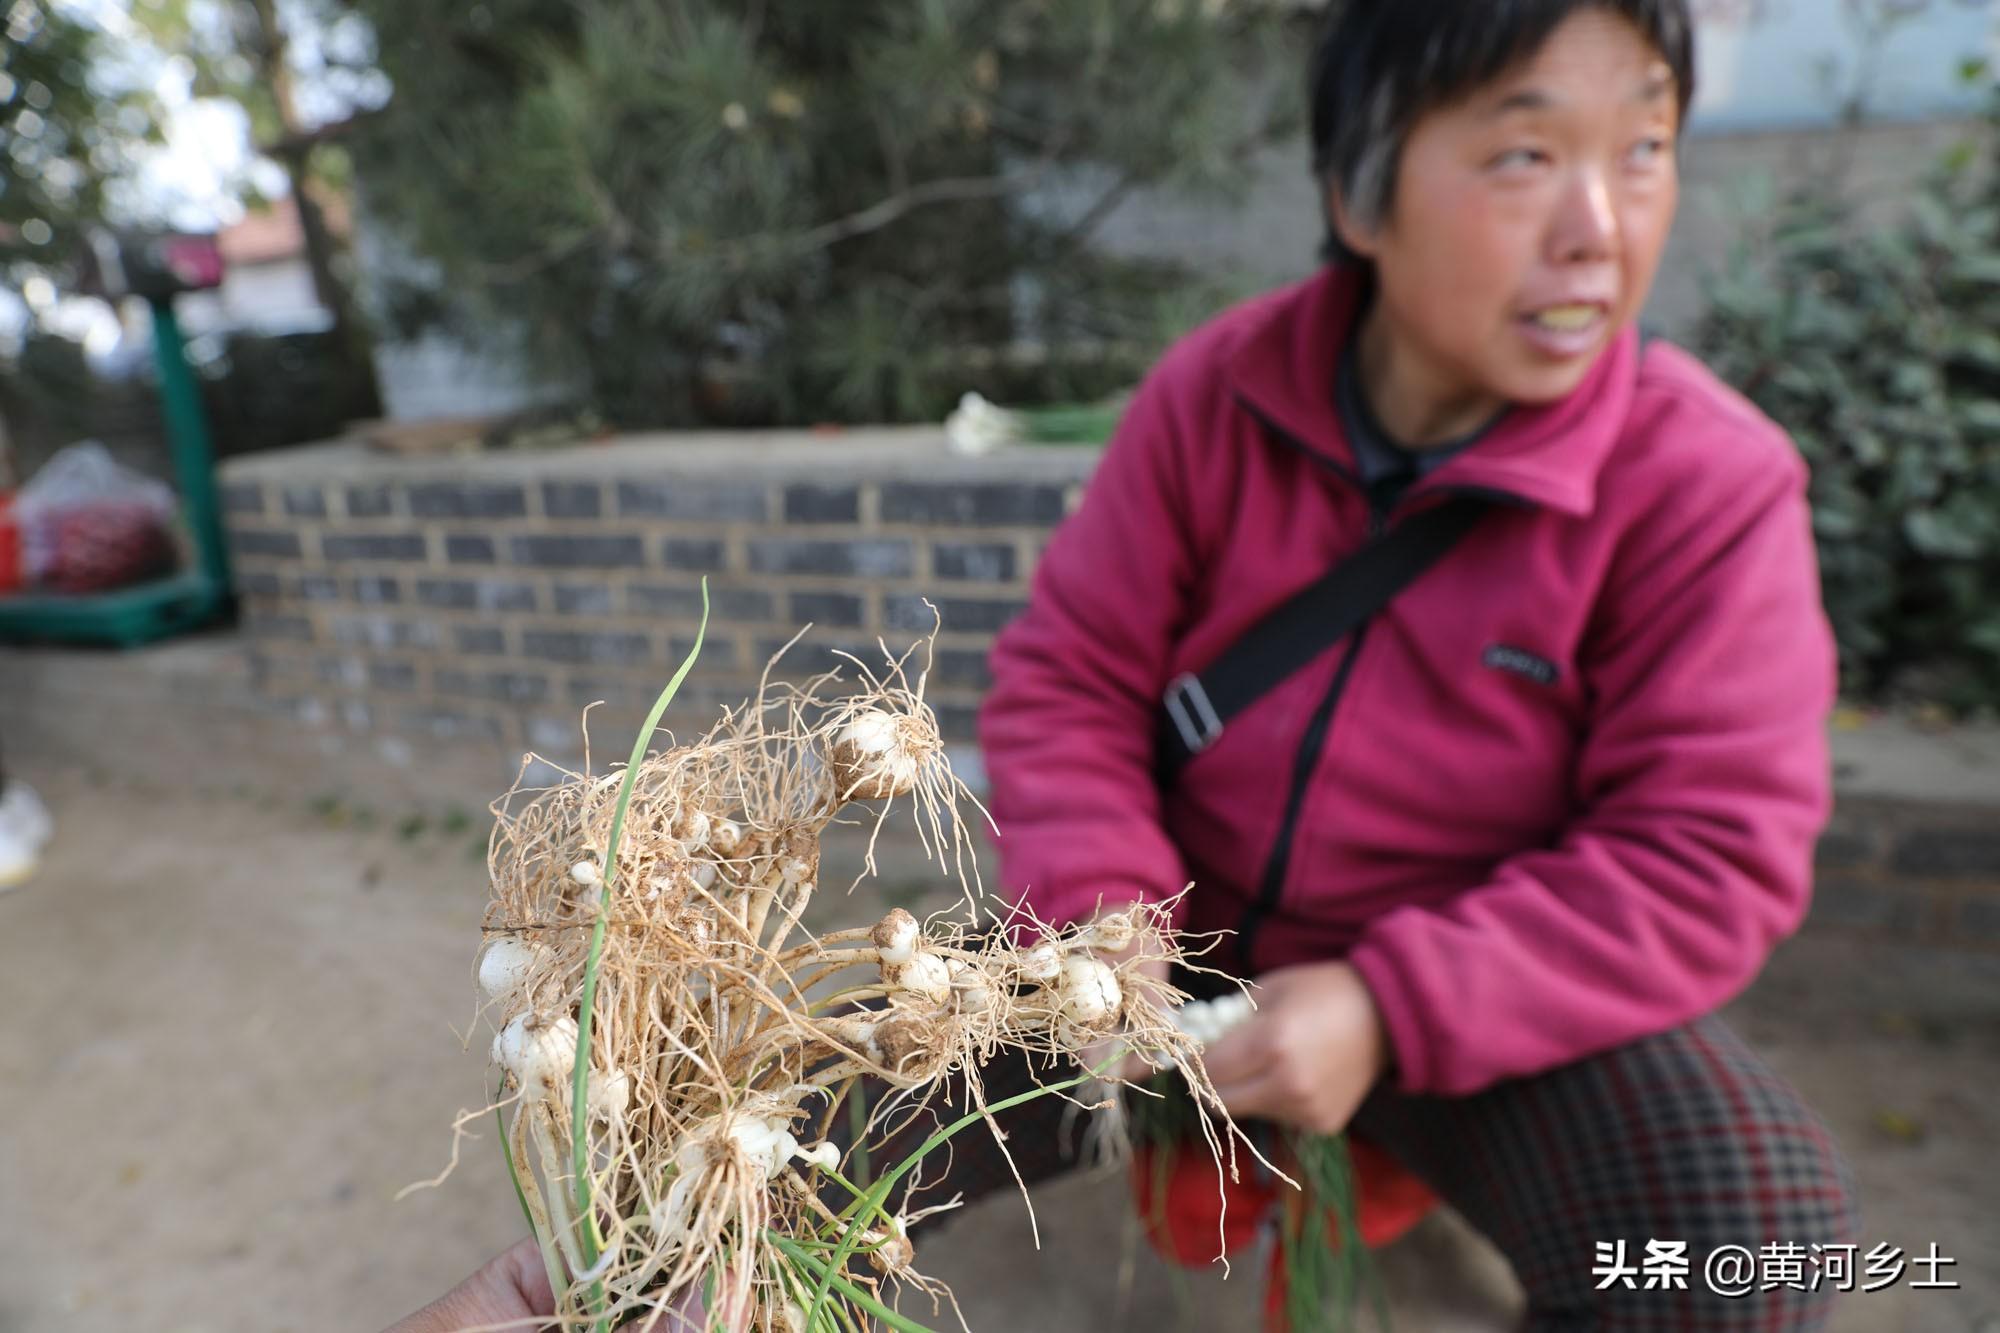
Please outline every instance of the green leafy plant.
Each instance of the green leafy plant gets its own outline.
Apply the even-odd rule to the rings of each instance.
[[[1730,255],[1707,284],[1708,305],[1692,341],[1707,363],[1789,431],[1812,467],[1811,499],[1827,609],[1838,640],[1846,691],[1876,701],[1933,703],[1964,714],[2000,704],[2000,475],[2000,207],[1974,141],[1941,157],[1894,224],[1866,231],[1854,221],[1854,201],[1837,184],[1811,183],[1780,198],[1765,184],[1738,201],[1746,222]]]

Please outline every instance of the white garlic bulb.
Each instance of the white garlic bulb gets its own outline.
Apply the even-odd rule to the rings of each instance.
[[[520,1086],[532,1094],[547,1093],[568,1085],[573,1067],[578,1033],[575,1021],[566,1015],[547,1021],[531,1010],[513,1016],[496,1036],[491,1049],[491,1057],[509,1072]]]
[[[499,936],[489,941],[479,957],[477,968],[478,983],[489,999],[498,1001],[517,996],[525,992],[540,955],[534,946],[514,936]]]
[[[907,963],[914,955],[920,931],[916,919],[905,908],[892,908],[871,930],[870,938],[878,953],[879,960],[885,969]]]
[[[952,991],[950,975],[944,959],[933,953],[916,953],[900,964],[883,964],[882,977],[891,987],[934,1004],[941,1004],[950,998]]]
[[[859,711],[840,729],[831,748],[832,768],[838,794],[842,800],[868,800],[893,798],[915,790],[922,759],[905,745],[902,733],[904,723],[897,715],[882,709],[870,708]]]
[[[1115,1016],[1123,999],[1116,975],[1109,966],[1094,958],[1079,954],[1063,960],[1060,988],[1060,1013],[1065,1020],[1081,1027],[1094,1027]]]

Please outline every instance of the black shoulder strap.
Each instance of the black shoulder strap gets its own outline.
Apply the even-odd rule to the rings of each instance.
[[[1482,496],[1461,493],[1416,514],[1367,544],[1263,618],[1199,673],[1184,673],[1169,684],[1161,703],[1157,756],[1162,785],[1170,785],[1183,766],[1218,738],[1229,720],[1340,639],[1346,637],[1439,559],[1495,502]]]

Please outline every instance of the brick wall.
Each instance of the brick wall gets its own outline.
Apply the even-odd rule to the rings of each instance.
[[[879,661],[878,635],[900,650],[930,627],[927,597],[943,617],[927,693],[950,739],[968,741],[992,635],[1023,605],[1027,576],[1049,531],[1073,503],[1096,458],[1093,449],[1023,448],[972,460],[948,455],[936,429],[633,438],[602,446],[538,453],[409,460],[342,443],[232,460],[223,469],[225,509],[258,694],[307,718],[357,731],[506,743],[559,756],[576,753],[580,710],[596,699],[595,734],[619,748],[691,643],[700,613],[700,577],[710,577],[710,633],[675,722],[693,727],[753,692],[764,663],[807,621],[816,629],[787,659],[795,675],[833,665],[834,648]]]
[[[2000,822],[1994,805],[1973,799],[1974,792],[1955,802],[1861,796],[1842,791],[1832,822],[1818,845],[1813,924],[2000,952]]]

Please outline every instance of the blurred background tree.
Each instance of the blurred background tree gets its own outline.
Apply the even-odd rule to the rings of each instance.
[[[1162,322],[1206,305],[1183,266],[1112,259],[1091,249],[1092,230],[1135,187],[1158,184],[1221,195],[1241,184],[1248,150],[1298,127],[1297,78],[1275,95],[1236,75],[1246,61],[1297,65],[1286,6],[1190,0],[831,0],[816,4],[491,0],[459,7],[356,0],[377,32],[377,56],[396,94],[353,139],[367,216],[433,265],[388,291],[388,316],[405,331],[450,318],[518,324],[543,372],[585,385],[594,405],[618,426],[936,418],[968,387],[1011,399],[1086,396],[1131,382],[1158,347]]]
[[[144,85],[128,77],[115,46],[96,24],[31,0],[21,0],[0,15],[5,43],[0,50],[0,282],[16,293],[31,312],[46,308],[55,295],[55,284],[80,246],[85,228],[106,218],[108,186],[131,172],[136,150],[160,139],[160,110]]]
[[[1707,363],[1787,429],[1812,466],[1811,496],[1827,609],[1840,645],[1844,687],[1851,697],[1894,703],[1925,702],[1961,713],[2000,712],[2000,408],[2000,94],[1995,94],[1985,125],[1945,153],[1887,226],[1863,226],[1863,201],[1840,169],[1810,174],[1791,192],[1777,193],[1767,181],[1748,181],[1734,207],[1738,228],[1731,254],[1707,282],[1708,307],[1689,341]],[[1961,71],[1968,81],[1990,83],[1986,62],[1974,58]]]

